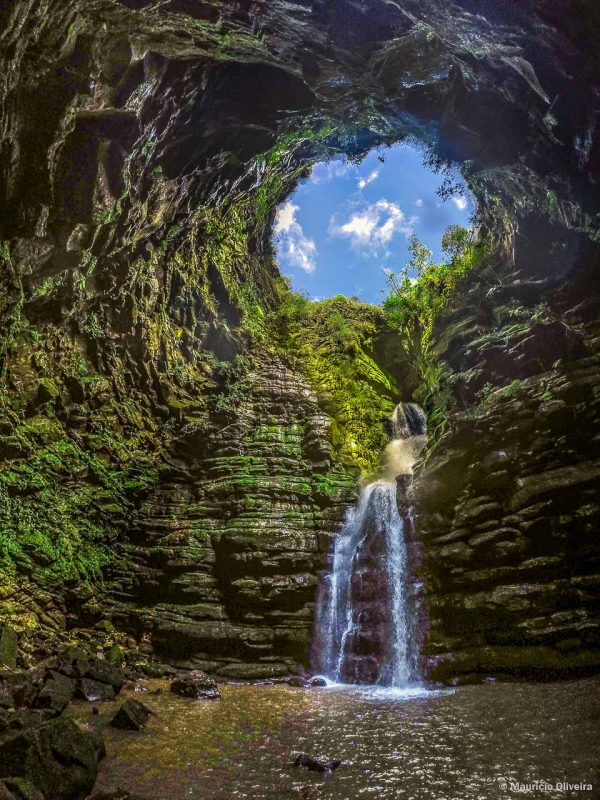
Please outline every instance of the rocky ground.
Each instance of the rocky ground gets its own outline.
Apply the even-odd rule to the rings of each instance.
[[[69,647],[31,671],[3,666],[0,672],[0,799],[10,800],[143,800],[125,791],[92,792],[98,772],[99,762],[108,755],[104,739],[109,730],[142,733],[155,712],[141,700],[164,692],[198,702],[220,702],[221,696],[215,681],[202,671],[179,671],[156,662],[121,666],[80,647]],[[304,690],[323,685],[324,681],[306,676],[290,676],[285,682],[290,686]],[[307,768],[323,772],[333,768],[306,754]],[[10,656],[5,638],[4,660]],[[176,724],[177,708],[170,711]]]

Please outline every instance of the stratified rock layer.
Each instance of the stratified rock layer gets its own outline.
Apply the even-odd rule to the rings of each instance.
[[[316,579],[315,574],[354,490],[356,480],[342,469],[332,469],[329,423],[306,384],[277,358],[262,361],[256,372],[249,376],[250,390],[233,414],[223,414],[221,427],[174,442],[171,467],[165,468],[159,488],[148,499],[127,539],[122,562],[126,567],[110,592],[118,601],[115,617],[128,628],[149,636],[154,651],[167,661],[181,667],[202,668],[230,677],[278,676],[294,670],[308,652]]]
[[[523,329],[510,349],[499,350],[497,341],[511,333],[496,322],[478,327],[478,347],[446,337],[446,355],[456,367],[471,371],[471,380],[476,383],[479,375],[494,375],[488,359],[506,380],[504,388],[487,391],[484,401],[470,412],[453,416],[449,430],[419,477],[416,496],[424,558],[423,568],[430,622],[425,654],[426,672],[433,678],[475,679],[490,675],[544,678],[592,673],[600,666],[600,626],[597,615],[600,580],[600,544],[597,533],[600,522],[600,434],[600,327],[597,320],[600,307],[593,290],[595,277],[584,282],[586,299],[567,306],[555,295],[551,300],[562,325],[530,323],[546,329],[539,339]],[[498,367],[498,358],[506,352],[511,355]],[[468,360],[470,355],[477,357],[476,369]],[[538,342],[545,348],[543,358],[537,350]],[[461,388],[469,392],[469,380]]]

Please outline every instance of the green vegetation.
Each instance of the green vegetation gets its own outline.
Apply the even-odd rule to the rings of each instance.
[[[445,425],[447,409],[451,402],[451,394],[446,383],[446,371],[433,354],[433,335],[435,322],[444,311],[448,309],[460,289],[462,279],[480,263],[486,252],[486,244],[477,239],[473,231],[456,225],[447,228],[442,241],[442,248],[448,259],[440,263],[435,263],[430,250],[413,235],[410,249],[411,257],[407,265],[398,273],[391,273],[388,278],[390,293],[384,303],[384,317],[391,328],[398,331],[400,344],[409,362],[421,380],[422,385],[416,398],[425,404],[428,412],[430,428],[434,436],[441,433]]]
[[[134,440],[121,440],[103,429],[89,437],[84,448],[68,435],[56,420],[39,415],[15,427],[12,437],[28,457],[11,461],[10,467],[0,470],[0,557],[5,573],[14,572],[17,564],[30,570],[35,568],[38,579],[50,585],[67,581],[91,581],[100,577],[102,568],[110,562],[110,544],[114,539],[118,525],[127,515],[131,507],[131,497],[156,479],[152,457],[137,452],[137,459],[131,459],[137,448]]]
[[[381,309],[347,297],[339,296],[317,303],[291,291],[287,282],[282,279],[279,287],[280,305],[273,321],[275,335],[279,345],[287,355],[293,357],[317,393],[323,406],[334,421],[334,443],[339,449],[343,460],[368,476],[376,472],[381,454],[387,440],[383,426],[384,419],[391,414],[398,394],[394,381],[374,360],[373,347],[383,321]]]

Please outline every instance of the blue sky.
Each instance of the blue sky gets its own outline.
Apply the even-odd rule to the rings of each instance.
[[[322,299],[339,294],[354,295],[367,302],[381,303],[388,270],[398,271],[407,262],[410,237],[414,233],[432,250],[436,259],[441,259],[441,238],[448,224],[468,225],[473,208],[472,198],[467,191],[444,202],[435,193],[443,182],[443,176],[433,173],[423,165],[423,155],[414,147],[403,144],[371,151],[360,165],[341,159],[315,165],[311,174],[278,209],[274,229],[274,240],[280,270],[291,279],[293,288],[314,299]]]

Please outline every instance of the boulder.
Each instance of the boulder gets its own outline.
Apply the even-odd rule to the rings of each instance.
[[[62,713],[72,698],[74,691],[73,681],[66,676],[53,670],[47,670],[44,676],[43,684],[34,702],[35,708],[48,709],[58,715]]]
[[[293,676],[288,678],[286,682],[289,686],[296,688],[310,688],[311,684],[308,680],[300,676]]]
[[[148,720],[152,713],[149,708],[142,703],[132,699],[127,699],[122,705],[111,720],[110,725],[118,729],[139,731],[143,730]]]
[[[95,657],[90,662],[88,669],[83,677],[89,678],[95,681],[107,684],[113,687],[115,694],[119,693],[125,682],[125,675],[122,669],[114,664],[108,662],[99,658]]]
[[[116,665],[89,653],[78,647],[69,647],[58,656],[57,671],[67,676],[80,681],[85,678],[112,686],[116,695],[119,693],[125,682],[125,675],[122,669]]]
[[[48,798],[55,800],[79,800],[90,792],[96,779],[100,754],[97,739],[80,729],[72,719],[64,715],[38,726],[3,736],[0,740],[0,778],[20,778],[28,781]]]
[[[83,648],[76,646],[69,646],[58,655],[56,669],[66,676],[76,679],[85,676],[89,668],[92,657]]]
[[[220,694],[215,681],[203,672],[199,671],[194,671],[186,675],[178,678],[170,684],[170,691],[181,696],[193,698],[198,700],[205,699],[220,699]]]
[[[319,677],[315,677],[310,680],[310,686],[313,687],[326,687],[327,685],[327,681],[325,678]]]
[[[331,773],[340,767],[343,762],[337,758],[329,761],[303,753],[294,760],[294,766],[306,769],[323,774]]]

